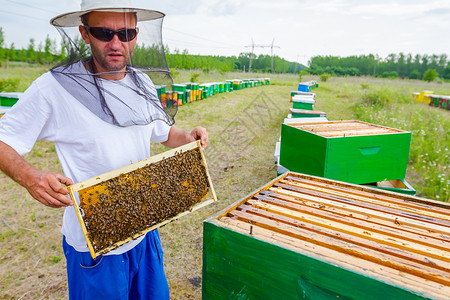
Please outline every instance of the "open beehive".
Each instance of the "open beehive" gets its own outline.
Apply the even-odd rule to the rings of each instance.
[[[424,299],[450,299],[450,204],[297,173],[286,173],[204,222],[203,299]]]
[[[390,180],[405,179],[411,136],[411,132],[353,120],[349,121],[332,121],[303,124],[299,123],[282,124],[280,155],[280,164],[292,171],[353,183],[360,184]]]
[[[217,200],[207,168],[206,162],[199,141],[177,148],[127,166],[78,183],[69,187],[69,191],[89,249],[93,258],[106,253],[148,232],[164,225],[180,217],[207,205]]]

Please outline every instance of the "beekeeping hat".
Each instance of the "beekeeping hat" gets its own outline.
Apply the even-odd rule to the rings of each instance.
[[[101,119],[113,125],[123,126],[146,125],[156,120],[161,120],[170,125],[174,125],[174,118],[178,107],[176,95],[170,91],[173,83],[167,63],[162,38],[162,25],[165,14],[157,11],[132,7],[130,0],[81,0],[81,10],[62,14],[49,21],[58,31],[62,38],[63,54],[62,61],[50,70],[54,77],[68,93]],[[82,16],[93,11],[123,13],[125,27],[128,13],[136,14],[138,33],[133,39],[133,43],[125,42],[121,39],[124,51],[128,51],[128,60],[123,70],[108,70],[103,73],[97,73],[94,61],[95,54],[91,49],[92,43],[88,44],[81,38],[79,27]],[[125,80],[105,80],[102,75],[123,74]],[[114,92],[120,89],[120,93]]]
[[[66,13],[61,14],[55,17],[50,20],[51,25],[62,27],[72,27],[76,26],[81,25],[81,16],[90,12],[96,11],[113,12],[127,12],[136,13],[138,22],[143,21],[147,21],[156,19],[161,18],[165,16],[164,14],[158,11],[151,10],[138,8],[133,8],[131,4],[130,0],[81,0],[81,9],[77,11]]]

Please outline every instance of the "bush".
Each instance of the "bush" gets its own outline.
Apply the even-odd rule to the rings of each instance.
[[[174,80],[180,73],[179,71],[175,69],[171,69],[170,72],[171,72],[171,76]]]
[[[198,78],[200,75],[200,73],[191,73],[190,82],[197,82]]]
[[[20,79],[18,78],[9,78],[5,79],[0,79],[0,92],[17,92],[19,84],[20,84]]]
[[[320,75],[320,79],[322,82],[326,82],[331,76],[331,75],[327,73],[322,73],[324,74]]]
[[[434,69],[429,69],[425,71],[423,76],[423,80],[429,82],[433,81],[437,78],[438,74],[438,72]]]
[[[421,74],[418,70],[414,70],[409,74],[408,78],[411,79],[419,79],[421,78]]]
[[[395,71],[391,71],[389,74],[389,78],[395,79],[396,78],[400,75],[397,74],[399,73]]]
[[[307,74],[309,73],[305,70],[300,70],[302,71],[299,71],[298,77],[299,75],[298,79],[299,77],[299,82],[303,81],[302,80],[302,77]]]
[[[362,89],[369,89],[370,85],[366,83],[361,83],[360,85]]]
[[[366,106],[368,106],[376,108],[382,108],[390,106],[392,102],[392,99],[391,99],[393,95],[385,91],[381,90],[382,91],[373,91],[366,94],[362,96],[363,103]]]

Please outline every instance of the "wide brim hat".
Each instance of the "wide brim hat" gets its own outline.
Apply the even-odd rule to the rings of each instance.
[[[161,12],[153,10],[132,7],[130,1],[125,0],[81,0],[81,9],[78,11],[70,12],[61,14],[55,17],[50,20],[50,24],[55,26],[64,27],[72,27],[82,25],[81,20],[81,16],[87,13],[95,11],[114,12],[121,12],[119,13],[127,12],[136,13],[138,22],[143,21],[147,21],[162,18],[166,15]]]

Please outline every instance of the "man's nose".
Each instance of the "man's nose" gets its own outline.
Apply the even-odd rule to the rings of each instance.
[[[113,37],[113,38],[109,43],[110,47],[114,49],[119,49],[121,47],[122,43],[118,37],[118,36],[117,32]]]

